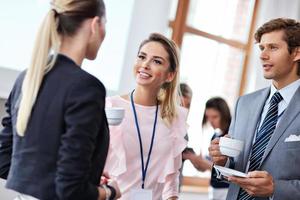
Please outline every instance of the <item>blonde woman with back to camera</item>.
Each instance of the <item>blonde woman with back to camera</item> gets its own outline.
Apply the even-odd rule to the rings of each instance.
[[[106,92],[102,83],[94,77],[80,68],[85,57],[91,60],[96,58],[98,50],[105,36],[105,7],[102,0],[56,0],[51,2],[52,6],[44,20],[37,36],[30,67],[19,76],[6,103],[7,115],[2,121],[4,128],[0,134],[0,174],[1,178],[7,179],[6,187],[20,193],[16,199],[23,200],[34,200],[38,199],[49,200],[88,200],[94,200],[115,199],[120,197],[120,192],[116,182],[110,182],[106,185],[98,185],[104,167],[109,145],[109,135],[106,117],[104,110]]]
[[[181,153],[186,145],[186,141],[184,137],[186,133],[186,118],[187,112],[179,106],[177,89],[179,73],[179,58],[177,47],[174,42],[160,34],[154,33],[140,45],[133,70],[136,82],[136,87],[128,95],[109,97],[106,104],[111,107],[123,107],[125,110],[125,117],[120,125],[110,127],[111,139],[109,154],[105,170],[113,178],[119,183],[122,194],[122,200],[129,200],[140,199],[147,200],[152,199],[156,200],[163,199],[167,199],[171,200],[178,199],[178,185],[179,171],[182,162]]]

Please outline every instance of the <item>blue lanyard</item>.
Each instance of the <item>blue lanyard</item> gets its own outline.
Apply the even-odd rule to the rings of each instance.
[[[142,168],[142,189],[144,189],[144,185],[147,171],[151,155],[154,141],[156,126],[157,122],[158,108],[158,103],[157,101],[156,108],[155,117],[154,122],[152,136],[150,147],[148,154],[147,162],[146,163],[146,167],[144,167],[143,149],[142,141],[141,136],[140,130],[138,122],[137,115],[133,99],[133,94],[135,90],[134,89],[131,93],[131,103],[135,119],[135,123],[137,131],[140,147],[141,160]]]

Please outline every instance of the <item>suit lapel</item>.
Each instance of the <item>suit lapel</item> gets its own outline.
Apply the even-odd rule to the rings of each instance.
[[[288,106],[284,112],[281,119],[278,124],[267,146],[263,156],[261,164],[262,164],[265,159],[278,141],[288,127],[291,123],[296,117],[296,115],[298,115],[300,111],[300,86],[296,91]]]
[[[270,92],[270,88],[266,88],[259,93],[251,100],[254,104],[255,101],[255,104],[252,108],[251,106],[251,111],[249,114],[250,118],[249,116],[248,127],[246,132],[247,134],[247,138],[245,138],[245,148],[243,164],[243,169],[246,170],[246,169],[250,155],[253,143],[253,141],[256,131],[257,123],[258,125],[261,115],[261,113],[264,107],[266,99],[268,98]],[[250,105],[245,105],[248,106]]]

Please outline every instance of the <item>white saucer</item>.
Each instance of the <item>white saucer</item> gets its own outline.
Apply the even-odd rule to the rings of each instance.
[[[214,168],[218,171],[224,176],[228,177],[229,176],[245,177],[247,177],[247,174],[244,173],[239,171],[224,167],[216,165],[214,165]]]

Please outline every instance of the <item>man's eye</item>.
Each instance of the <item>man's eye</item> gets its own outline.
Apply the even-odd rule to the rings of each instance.
[[[279,48],[275,46],[271,46],[270,49],[273,50],[277,50]]]
[[[138,55],[139,60],[144,60],[145,58],[146,57],[142,55]]]

